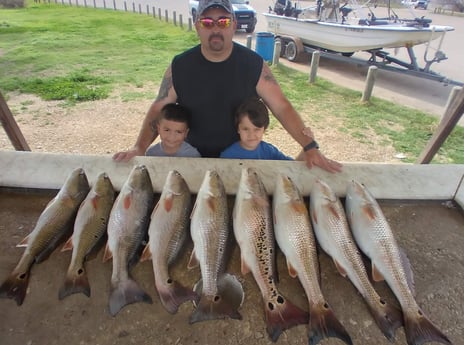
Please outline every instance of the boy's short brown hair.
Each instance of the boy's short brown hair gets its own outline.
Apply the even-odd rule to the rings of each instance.
[[[236,112],[235,117],[235,124],[237,129],[240,122],[243,117],[248,116],[253,125],[259,128],[267,129],[270,121],[269,116],[269,112],[267,107],[261,99],[257,97],[253,97],[248,99],[239,106]]]
[[[160,120],[163,119],[182,123],[186,123],[188,129],[190,128],[191,120],[192,115],[189,109],[183,106],[178,103],[169,103],[165,105],[161,110],[159,118],[151,123],[152,129],[156,131],[156,127]]]

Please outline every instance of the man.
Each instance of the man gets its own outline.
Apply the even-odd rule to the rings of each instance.
[[[342,167],[340,163],[328,159],[321,153],[310,129],[305,126],[300,116],[286,98],[268,66],[258,54],[239,44],[233,42],[233,36],[236,30],[236,21],[230,0],[199,0],[198,14],[195,26],[200,39],[200,44],[175,57],[165,73],[157,98],[152,104],[144,120],[135,145],[131,150],[116,153],[113,158],[117,161],[127,161],[138,155],[143,155],[158,133],[152,129],[152,122],[157,119],[164,104],[177,102],[192,111],[192,121],[187,141],[198,150],[203,157],[219,157],[221,151],[239,139],[234,124],[234,114],[237,108],[245,99],[255,96],[260,97],[293,138],[302,146],[303,152],[300,157],[304,159],[308,168],[317,166],[330,172],[339,172]]]

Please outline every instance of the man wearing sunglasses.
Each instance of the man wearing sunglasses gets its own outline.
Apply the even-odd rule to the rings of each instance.
[[[130,150],[116,153],[113,158],[117,161],[127,161],[137,155],[143,155],[158,134],[152,130],[151,124],[157,119],[163,106],[168,103],[178,103],[188,108],[193,115],[187,141],[198,150],[203,157],[219,157],[221,151],[239,139],[234,124],[234,114],[239,105],[251,97],[260,97],[293,138],[303,147],[301,157],[309,168],[317,166],[330,172],[340,172],[342,167],[340,163],[327,158],[321,153],[310,129],[306,127],[302,119],[282,92],[269,67],[257,53],[233,41],[237,23],[230,0],[200,0],[195,28],[200,39],[200,44],[175,57],[166,71],[157,97],[148,111],[134,147]]]

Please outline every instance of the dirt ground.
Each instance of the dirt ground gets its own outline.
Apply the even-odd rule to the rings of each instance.
[[[158,85],[145,85],[143,89],[120,88],[107,99],[101,101],[81,103],[71,107],[57,101],[44,102],[38,97],[32,95],[12,93],[8,94],[7,103],[13,114],[31,150],[35,152],[48,152],[82,154],[112,154],[118,151],[128,149],[134,144],[143,119],[151,103],[151,100],[139,99],[124,102],[124,94],[153,92],[154,96],[158,90]],[[341,121],[328,111],[322,122],[316,122],[311,119],[311,108],[302,110],[301,114],[315,134],[322,151],[332,159],[349,162],[389,162],[396,163],[401,162],[401,153],[396,152],[386,139],[370,133],[364,143],[346,139],[346,135],[341,129]],[[296,156],[301,149],[282,127],[278,124],[266,132],[265,139],[277,146],[284,152],[291,156]],[[3,128],[0,132],[0,150],[14,150]]]
[[[102,251],[86,264],[91,288],[91,298],[79,293],[59,301],[58,294],[70,261],[71,253],[57,250],[44,262],[33,266],[28,291],[23,305],[18,307],[13,300],[0,299],[0,345],[40,345],[65,344],[69,345],[184,344],[272,344],[266,332],[261,296],[252,275],[240,276],[239,249],[235,245],[227,270],[238,276],[245,290],[245,300],[239,311],[244,319],[208,321],[191,325],[187,322],[194,306],[190,303],[183,304],[176,315],[168,314],[162,307],[155,288],[151,261],[137,264],[132,272],[135,279],[153,299],[153,304],[138,303],[126,306],[113,318],[108,312],[108,302],[112,262],[102,263]],[[464,244],[463,228],[464,218],[462,211],[448,203],[431,202],[417,203],[403,203],[383,202],[382,207],[401,245],[409,256],[415,275],[416,299],[425,312],[456,345],[464,344],[464,306],[461,301],[464,290],[464,261],[462,255]],[[356,344],[390,344],[381,333],[367,310],[366,305],[351,283],[339,275],[329,257],[321,251],[319,258],[322,277],[321,285],[324,295]],[[14,246],[31,231],[39,215],[54,193],[17,192],[0,188],[0,231],[3,239],[0,243],[0,280],[4,280],[20,259],[23,249]],[[307,310],[307,301],[299,281],[289,277],[283,255],[277,251],[279,290],[294,303]],[[199,270],[188,271],[186,267],[192,248],[191,240],[172,270],[175,279],[191,287],[200,276]],[[307,326],[301,325],[283,332],[276,344],[307,344]],[[397,303],[385,283],[376,283],[376,290],[391,303]],[[396,334],[396,344],[406,344],[402,327]],[[337,339],[322,340],[321,345],[343,344]]]

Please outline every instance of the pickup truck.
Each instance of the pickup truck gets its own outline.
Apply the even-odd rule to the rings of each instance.
[[[248,0],[230,0],[233,6],[235,17],[237,21],[237,29],[245,29],[247,33],[252,33],[255,29],[257,21],[257,14],[255,10],[250,6]],[[194,0],[189,0],[189,13],[191,14],[193,22],[195,22],[197,15],[198,1]]]

